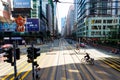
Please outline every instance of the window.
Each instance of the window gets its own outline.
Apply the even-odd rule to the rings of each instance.
[[[98,31],[97,30],[96,35],[101,35],[101,33],[102,32]]]
[[[106,23],[106,20],[103,20],[103,23]]]
[[[95,30],[97,29],[97,26],[92,26],[92,29]]]
[[[112,20],[107,20],[107,23],[112,23]]]
[[[4,9],[4,10],[9,11],[8,6],[7,5],[3,5]]]
[[[103,26],[103,29],[106,29],[106,26]]]
[[[101,29],[101,26],[98,26],[98,29]]]
[[[113,23],[117,23],[117,19],[113,19]]]
[[[101,20],[96,20],[95,23],[101,23]]]

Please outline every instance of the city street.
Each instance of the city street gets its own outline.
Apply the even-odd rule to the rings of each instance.
[[[75,43],[71,44],[68,43],[65,39],[61,38],[62,39],[57,39],[51,42],[43,44],[44,45],[33,45],[36,47],[40,47],[41,49],[41,55],[35,60],[39,65],[40,69],[39,74],[39,79],[34,78],[36,79],[33,80],[120,80],[120,56],[118,55],[114,55],[105,51],[99,50],[96,49],[87,45],[85,48],[79,48],[79,50],[76,50],[75,45],[76,45]],[[23,46],[19,46],[19,47],[21,51],[21,56],[20,60],[17,60],[17,74],[18,80],[32,80],[32,67],[31,63],[28,63],[27,60],[27,53],[26,49],[31,45],[27,45],[27,47]],[[14,67],[10,64],[3,61],[3,57],[1,57],[0,60],[0,80],[14,80]],[[93,58],[94,58],[94,64],[90,64],[85,62],[82,62],[81,59],[84,58],[86,52],[89,53],[90,57]]]

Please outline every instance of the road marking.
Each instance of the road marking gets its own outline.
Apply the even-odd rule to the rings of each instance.
[[[29,74],[31,70],[30,70],[26,72],[25,73],[22,77],[21,79],[24,80],[25,77]]]
[[[21,61],[21,63],[16,66],[19,66],[19,68],[23,67],[23,65],[25,65],[25,61]],[[9,74],[2,78],[2,80],[4,80],[9,77],[12,73],[15,73],[12,71]],[[21,64],[23,64],[21,65]],[[20,66],[19,65],[20,65]]]
[[[43,69],[42,69],[42,72],[43,74],[42,73],[40,79],[42,79],[45,80],[48,79],[48,77],[51,77],[51,74],[48,73],[51,73],[52,69],[53,58],[54,56],[53,55],[46,55],[46,57],[43,59],[43,62],[41,63],[41,65]],[[49,63],[48,63],[49,60]],[[47,61],[47,62],[46,61]],[[44,74],[44,75],[43,75]]]
[[[53,67],[51,76],[53,76],[49,79],[51,80],[54,80],[55,78],[55,73],[58,65],[58,61],[59,57],[58,59],[59,53],[56,60],[57,60],[57,64],[55,61],[54,65],[57,65]]]
[[[103,60],[102,61],[107,64],[114,69],[117,69],[115,70],[120,71],[120,68],[119,70],[116,66],[109,63]]]
[[[22,71],[30,66],[30,64],[28,64],[24,67],[23,65],[25,65],[25,63],[23,64],[22,65],[23,68],[21,69],[20,70],[17,74],[17,77],[21,72],[22,74]],[[9,80],[14,80],[14,75],[13,77]]]
[[[107,61],[114,65],[118,67],[120,67],[120,65],[119,65],[115,63],[111,60],[110,61],[106,59],[104,60]]]
[[[23,68],[18,72],[17,76],[22,73],[23,70],[28,68],[29,66],[30,68],[30,64],[29,64]],[[9,80],[14,80],[14,75],[13,77]],[[31,70],[32,69],[28,70],[31,71]]]
[[[7,73],[8,71],[10,72],[12,70],[13,67],[12,68],[7,68],[12,66],[9,66],[10,65],[10,63],[7,63],[7,65],[6,66],[1,67],[1,69],[4,69],[0,71],[3,73],[1,75]],[[23,61],[20,61],[19,63],[22,63]],[[7,69],[7,71],[4,70]],[[23,57],[24,58],[24,57]],[[4,65],[4,64],[3,65]],[[7,67],[6,67],[7,66]],[[3,68],[4,67],[4,68]],[[9,70],[10,70],[10,71]],[[3,72],[2,72],[3,71]]]
[[[15,72],[12,71],[9,73],[10,74],[6,76],[2,79],[4,80],[8,77],[13,73]],[[25,66],[25,63],[22,63],[22,65],[21,64],[19,68],[23,67],[24,64]]]
[[[31,72],[29,71],[31,70],[27,71],[23,74],[22,79],[24,80],[24,78]],[[41,59],[43,59],[45,55],[42,55],[38,58],[36,59],[39,60],[40,63]]]

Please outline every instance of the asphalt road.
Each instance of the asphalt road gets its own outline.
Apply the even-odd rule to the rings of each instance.
[[[120,78],[119,73],[120,75],[120,68],[119,63],[120,65],[120,60],[119,56],[114,56],[109,54],[109,53],[98,50],[95,49],[89,46],[86,47],[88,48],[81,48],[78,50],[75,49],[74,44],[68,44],[68,42],[64,39],[60,39],[58,40],[54,40],[53,42],[42,45],[35,45],[35,47],[40,47],[41,49],[41,56],[40,56],[35,60],[39,65],[40,69],[41,68],[39,72],[39,79],[37,80],[119,80]],[[26,50],[28,46],[26,47],[22,46],[20,47],[22,51],[20,52],[24,52],[26,53],[21,54],[21,59],[17,61],[17,68],[18,76],[19,80],[32,80],[32,67],[31,63],[27,63],[27,61]],[[14,78],[14,68],[8,63],[4,62],[0,62],[0,80],[13,80]],[[80,60],[85,56],[86,51],[87,52],[90,54],[90,57],[94,58],[95,62],[94,65],[84,63]]]

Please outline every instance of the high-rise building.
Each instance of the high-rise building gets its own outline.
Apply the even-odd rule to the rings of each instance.
[[[12,16],[16,18],[17,17],[19,16],[17,15],[21,15],[21,16],[29,18],[37,16],[35,14],[37,13],[35,12],[37,7],[36,8],[37,4],[36,5],[35,0],[13,0],[13,1],[12,4],[13,2],[13,7]]]
[[[120,22],[119,18],[120,12],[119,8],[120,2],[119,0],[77,0],[78,1],[76,2],[80,4],[77,4],[77,22],[78,20],[77,25],[77,36],[83,38],[107,38],[109,37],[114,38],[118,38],[119,31],[118,31],[120,27],[119,26]]]
[[[72,4],[69,8],[67,16],[67,23],[66,21],[67,27],[66,25],[67,29],[67,35],[72,35],[73,28],[74,20],[74,6]]]
[[[53,30],[52,17],[52,8],[50,4],[47,4],[47,8],[46,6],[47,10],[47,14],[48,24],[48,30],[50,30],[51,34]]]
[[[13,27],[11,25],[13,24],[11,24],[13,19],[11,13],[12,8],[11,7],[11,0],[0,0],[0,32],[10,31],[13,29],[11,28],[10,30],[10,27]]]
[[[66,17],[62,17],[64,18],[61,18],[61,35],[63,36],[65,32],[65,29]]]

